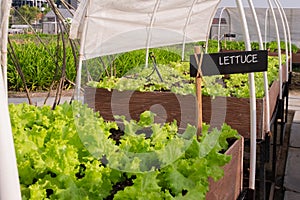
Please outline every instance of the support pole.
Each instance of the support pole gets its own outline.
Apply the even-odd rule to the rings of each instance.
[[[279,99],[282,100],[282,86],[283,82],[282,77],[282,60],[280,44],[280,37],[279,32],[278,25],[276,17],[273,6],[271,2],[271,0],[268,0],[268,2],[273,18],[275,26],[276,35],[277,41],[278,54],[279,62],[279,83],[280,81],[279,88]]]
[[[221,23],[222,15],[224,11],[226,8],[227,7],[223,7],[221,10],[219,17],[218,28],[218,52],[220,52],[221,46],[220,45],[221,39],[222,39],[220,35],[221,33]]]
[[[268,26],[267,28],[268,24],[268,20],[269,22],[268,17],[269,8],[267,8],[265,14],[265,25],[264,29],[265,27],[264,31],[265,37],[264,36],[265,45],[266,46],[264,46],[267,51],[267,38],[268,32],[267,34],[268,30]]]
[[[268,0],[268,3],[271,10],[274,21],[277,39],[277,43],[279,62],[279,80],[280,84],[279,85],[279,95],[278,106],[278,110],[276,114],[276,117],[274,125],[273,145],[273,151],[272,166],[273,180],[275,183],[276,177],[276,167],[277,155],[276,151],[277,141],[277,130],[278,118],[283,118],[282,115],[282,109],[284,104],[282,88],[283,83],[282,72],[282,60],[280,42],[280,38],[277,20],[271,0]]]
[[[147,35],[146,48],[145,63],[145,67],[148,68],[149,54],[149,50],[151,42],[152,37],[152,33],[153,27],[155,20],[157,12],[157,11],[159,7],[161,0],[156,0],[155,6],[153,12],[153,14],[152,14],[149,26],[147,30]]]
[[[196,61],[196,63],[198,67],[198,72],[196,78],[196,87],[197,105],[197,126],[197,138],[199,138],[201,136],[202,132],[202,124],[203,120],[202,111],[202,87],[201,89],[202,83],[202,78],[201,67],[203,56],[203,51],[200,46],[196,46],[194,49],[194,53]],[[200,59],[199,61],[198,56],[200,53]]]
[[[280,9],[281,8],[283,15],[286,25],[288,38],[289,44],[290,62],[289,60],[290,67],[289,65],[289,72],[292,72],[292,47],[291,34],[289,25],[287,17],[285,12],[280,1],[277,1],[279,5]]]
[[[0,18],[0,27],[3,30],[0,30],[2,41],[0,41],[1,45],[0,46],[1,47],[0,52],[1,50],[0,57],[0,72],[3,78],[5,96],[2,97],[6,98],[8,97],[7,94],[7,47],[8,27],[9,17],[9,13],[11,2],[10,0],[3,0],[3,1],[0,5],[4,7],[2,9],[4,12],[0,14],[1,16],[2,14],[2,18]]]
[[[5,90],[4,83],[2,75],[0,77],[0,108],[1,112],[0,129],[0,199],[6,200],[21,200],[21,196],[18,171],[17,166],[13,137],[11,127],[9,114],[7,98],[5,96]]]
[[[193,11],[194,5],[195,5],[197,1],[195,0],[192,3],[192,4],[189,10],[188,17],[187,16],[186,20],[183,30],[183,37],[182,48],[181,61],[184,61],[185,53],[186,40],[187,30],[189,24],[191,19],[192,13],[193,15]]]
[[[274,0],[274,2],[279,12],[282,23],[284,35],[285,45],[286,62],[285,65],[286,66],[285,73],[285,83],[283,83],[283,88],[284,86],[283,93],[283,99],[285,99],[286,103],[287,106],[288,104],[288,98],[284,98],[288,96],[288,90],[289,72],[289,51],[287,33],[287,25],[285,20],[284,19],[283,13],[282,9],[277,0]],[[281,110],[282,112],[280,116],[281,121],[280,124],[281,128],[280,137],[280,145],[283,145],[284,129],[287,117],[287,112],[288,107],[286,107],[286,112],[283,110],[285,110],[284,105],[284,100],[282,101]],[[286,113],[286,116],[283,115],[285,115]]]
[[[286,83],[288,80],[288,75],[289,67],[289,63],[288,58],[289,60],[289,52],[288,48],[289,49],[288,45],[287,32],[286,26],[287,26],[284,19],[283,15],[282,10],[277,0],[274,0],[276,6],[278,11],[279,11],[280,18],[282,22],[284,37],[285,42],[285,46],[286,62],[286,75],[285,79],[286,77]]]
[[[76,82],[75,87],[75,100],[79,101],[80,100],[81,90],[81,79],[82,65],[84,58],[84,48],[85,44],[86,30],[86,22],[87,21],[83,20],[84,25],[83,26],[83,30],[80,42],[79,58],[79,62],[77,70]]]
[[[81,75],[82,67],[83,57],[81,53],[79,55],[79,62],[77,70],[76,82],[75,89],[75,100],[79,101],[80,100],[81,90]]]
[[[253,191],[249,192],[253,194],[250,195],[254,197],[255,189],[255,184],[256,162],[256,103],[255,86],[254,73],[249,73],[248,77],[249,81],[250,99],[250,125],[251,123],[250,132],[250,164],[249,185],[249,189]],[[250,40],[249,31],[246,19],[244,8],[242,1],[243,0],[236,0],[236,3],[238,7],[240,14],[241,20],[243,27],[243,32],[246,50],[247,51],[251,51],[251,45]]]
[[[264,82],[264,88],[266,103],[266,112],[264,116],[267,128],[267,129],[265,130],[268,135],[270,132],[270,106],[269,93],[269,89],[267,72],[263,72]],[[259,23],[255,9],[252,0],[248,0],[248,3],[252,12],[253,17],[256,25],[257,34],[258,36],[259,48],[260,50],[264,50],[265,49],[264,46],[261,31],[259,24]],[[263,137],[264,139],[264,135],[263,133]]]
[[[1,109],[0,118],[0,200],[21,200],[21,193],[19,179],[18,171],[15,152],[14,143],[11,127],[9,112],[8,108],[7,87],[7,78],[6,74],[7,66],[7,48],[8,26],[9,14],[11,2],[10,0],[2,0],[0,5],[2,13],[0,13],[1,17],[0,18],[0,26],[1,30],[0,32],[2,40],[0,43],[1,50],[0,59],[0,66],[1,70],[0,75],[0,111]]]
[[[264,198],[266,193],[265,172],[265,155],[264,148],[266,144],[265,141],[264,141],[259,144],[260,150],[260,158],[259,171],[260,183],[259,181],[260,187],[259,188],[260,195]],[[263,72],[264,82],[264,88],[266,103],[266,112],[263,113],[263,119],[266,123],[266,129],[262,136],[263,140],[265,137],[265,133],[269,135],[270,135],[270,112],[269,91],[269,87],[268,82],[267,71]],[[258,36],[259,48],[260,50],[264,50],[264,46],[260,27],[256,12],[252,0],[248,0],[248,4],[249,4],[256,27],[257,34]],[[253,142],[252,140],[251,143]]]
[[[279,6],[281,9],[283,14],[284,20],[286,24],[286,29],[288,38],[289,48],[289,65],[287,76],[287,80],[285,93],[286,99],[286,109],[285,122],[287,122],[288,115],[289,91],[289,86],[291,83],[292,73],[291,75],[292,69],[292,50],[292,45],[290,29],[286,14],[280,2],[281,1],[277,1]]]

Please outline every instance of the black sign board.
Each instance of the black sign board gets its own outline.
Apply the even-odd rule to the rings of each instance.
[[[207,54],[203,54],[203,59],[201,67],[202,75],[206,76],[213,75],[228,74],[243,73],[258,72],[267,71],[268,63],[268,52],[265,50],[259,50],[255,51],[249,51],[231,52],[217,53]],[[197,77],[198,66],[194,55],[190,55],[190,77]],[[199,53],[198,60],[200,60],[200,55]]]
[[[231,38],[235,38],[236,36],[236,34],[229,33],[225,33],[224,36],[225,37]]]

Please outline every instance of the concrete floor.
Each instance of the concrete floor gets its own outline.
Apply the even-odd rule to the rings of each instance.
[[[295,112],[291,125],[290,136],[288,148],[288,152],[285,171],[284,180],[284,187],[285,189],[284,200],[295,200],[300,199],[300,94],[294,94],[292,93],[289,98],[289,108],[287,109],[291,110],[295,111]]]
[[[44,105],[45,97],[33,97],[35,98],[31,98],[32,104],[38,106],[47,105],[52,106],[55,100],[55,98],[53,97],[49,97]],[[23,102],[28,103],[28,99],[23,97],[21,98],[16,97],[14,98],[8,98],[8,102],[9,104],[12,103],[16,104],[25,103]],[[59,104],[61,104],[65,102],[70,102],[72,98],[71,96],[64,96],[63,98],[62,96]],[[82,96],[80,100],[83,101],[83,97]]]

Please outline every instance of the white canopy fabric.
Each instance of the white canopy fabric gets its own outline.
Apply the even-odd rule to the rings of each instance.
[[[92,0],[82,0],[76,12],[71,25],[70,36],[71,39],[81,39],[81,52],[84,60],[90,59],[95,57],[125,52],[137,49],[157,47],[199,41],[205,41],[209,35],[210,26],[220,0],[104,0],[100,1]]]
[[[8,199],[21,200],[20,184],[19,183],[17,166],[14,146],[11,127],[8,107],[7,90],[6,84],[7,56],[7,40],[8,22],[8,18],[11,4],[11,0],[0,0],[0,64],[0,111],[1,109],[0,118],[0,200]]]

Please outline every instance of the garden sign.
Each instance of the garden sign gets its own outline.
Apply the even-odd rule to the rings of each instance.
[[[197,127],[197,136],[200,136],[202,131],[202,94],[201,90],[202,76],[216,75],[220,75],[240,73],[260,72],[267,71],[268,63],[268,52],[265,50],[247,51],[229,52],[206,54],[200,53],[201,51],[199,47],[195,47],[195,54],[190,56],[190,77],[196,77],[196,86],[198,118]]]
[[[213,75],[242,73],[259,72],[267,71],[268,61],[268,52],[265,50],[257,50],[255,51],[247,51],[231,52],[227,52],[207,54],[203,54],[203,57],[201,67],[202,75],[207,76]],[[194,55],[190,55],[190,77],[196,77],[198,70],[198,66]],[[198,57],[202,56],[198,53]]]

